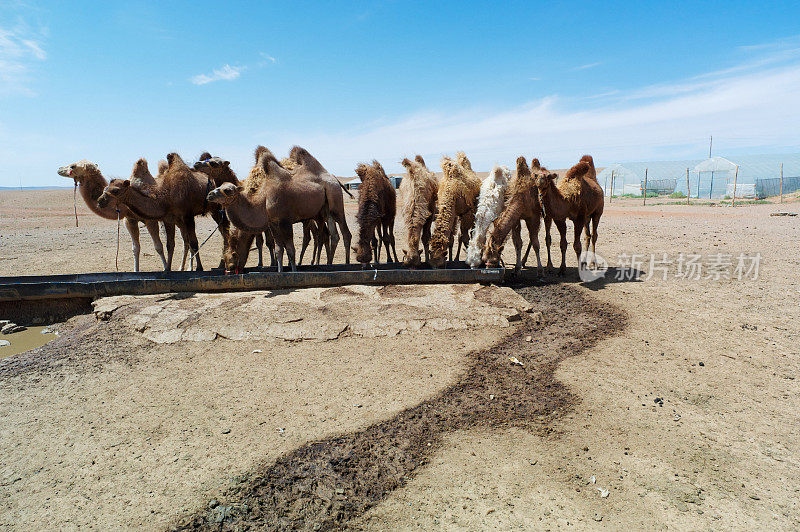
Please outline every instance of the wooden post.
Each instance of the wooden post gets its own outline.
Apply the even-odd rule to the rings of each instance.
[[[647,167],[645,170],[645,177],[643,195],[643,205],[646,205],[647,184],[648,171]]]
[[[709,194],[709,199],[712,199],[713,186],[714,172],[712,169],[711,174],[711,178]]]
[[[687,173],[686,171],[687,179],[687,205],[689,205],[690,191],[690,185],[689,178],[690,180],[689,173],[689,168],[687,168]]]
[[[732,206],[735,206],[735,197],[737,185],[738,175],[739,166],[737,165],[735,173],[735,177],[734,184],[732,202]]]
[[[614,170],[612,170],[611,175],[611,185],[609,197],[609,203],[611,203],[613,199],[613,195],[614,177]]]
[[[780,178],[780,203],[784,202],[783,201],[783,163],[781,163]]]

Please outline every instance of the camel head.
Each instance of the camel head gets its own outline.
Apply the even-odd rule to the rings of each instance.
[[[97,203],[100,208],[105,208],[113,202],[117,203],[127,195],[131,188],[131,184],[130,180],[112,179],[109,184],[105,188],[101,196],[97,199]]]
[[[490,173],[490,178],[494,181],[496,185],[500,185],[508,183],[510,176],[510,171],[507,166],[503,166],[495,165]]]
[[[255,237],[254,233],[245,232],[234,226],[230,231],[228,244],[223,252],[223,259],[226,272],[239,273],[246,265],[251,245]]]
[[[202,158],[193,164],[193,169],[197,171],[202,171],[207,174],[208,169],[217,169],[222,168],[229,167],[230,161],[225,160],[219,157],[215,157],[209,156],[210,157]]]
[[[429,259],[430,264],[432,268],[437,269],[442,268],[446,261],[446,251],[441,253],[433,251],[433,238],[432,236],[431,245],[431,253]]]
[[[495,244],[492,232],[487,235],[487,238],[482,255],[483,261],[487,267],[493,268],[498,267],[501,255],[503,250],[503,246]]]
[[[97,165],[85,159],[72,164],[59,167],[57,173],[62,176],[74,179],[76,183],[80,183],[82,179],[90,174],[100,173]]]
[[[424,167],[426,167],[427,168],[424,160],[422,156],[418,154],[415,157],[415,161]]]
[[[410,252],[407,250],[403,249],[403,257],[402,261],[405,267],[415,267],[421,265],[421,258],[419,249],[413,250]]]
[[[220,186],[210,191],[206,198],[209,203],[215,203],[220,205],[223,207],[228,207],[237,199],[242,191],[242,187],[231,183],[225,183]]]

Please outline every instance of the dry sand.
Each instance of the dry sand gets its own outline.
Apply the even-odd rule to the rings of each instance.
[[[614,266],[621,254],[703,254],[762,254],[758,280],[663,279],[617,282],[612,276],[587,286],[576,282],[573,255],[563,297],[580,300],[586,309],[614,308],[623,316],[616,330],[585,349],[569,350],[569,322],[561,325],[562,344],[526,319],[504,328],[474,322],[463,329],[426,330],[376,338],[348,334],[334,339],[295,342],[267,338],[159,343],[135,327],[148,301],[127,302],[108,323],[82,316],[61,327],[63,335],[43,349],[0,361],[1,430],[0,527],[21,530],[36,528],[163,528],[176,517],[203,511],[209,498],[225,492],[234,478],[256,471],[307,442],[339,434],[347,435],[402,415],[402,411],[444,393],[468,373],[471,353],[498,344],[516,327],[517,347],[528,345],[526,371],[532,378],[546,367],[533,363],[562,349],[553,377],[571,393],[570,406],[535,422],[543,428],[489,422],[446,430],[430,457],[349,526],[366,529],[555,528],[797,529],[800,525],[799,452],[800,291],[796,245],[800,238],[800,217],[770,217],[777,210],[800,211],[800,203],[723,207],[668,205],[642,206],[637,200],[608,204],[599,231],[598,251]],[[114,270],[116,223],[97,218],[79,204],[80,228],[71,219],[72,191],[0,192],[0,275]],[[326,323],[355,323],[376,315],[364,295],[333,292],[349,314],[327,319],[318,307],[313,317]],[[209,295],[168,302],[189,313],[215,305]],[[548,275],[553,286],[527,288],[526,297],[537,308],[537,293],[552,295],[562,280]],[[143,269],[159,268],[147,234],[142,236]],[[401,289],[381,316],[418,310],[406,308]],[[215,264],[221,245],[215,236],[203,249],[206,263]],[[129,242],[123,226],[120,264],[130,269]],[[282,313],[265,306],[263,324],[279,322]],[[236,303],[229,314],[212,315],[216,323],[236,320]],[[458,292],[436,291],[443,303],[458,301]],[[198,223],[200,239],[214,228],[210,219]],[[320,301],[319,292],[292,296]]]

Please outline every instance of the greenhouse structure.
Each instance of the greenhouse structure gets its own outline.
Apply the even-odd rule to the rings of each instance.
[[[779,195],[781,190],[781,174],[783,174],[783,193],[786,194],[800,190],[800,153],[771,155],[745,155],[688,160],[631,162],[611,164],[598,174],[598,181],[608,196],[613,182],[613,194],[617,196],[625,194],[641,195],[645,185],[645,172],[647,172],[647,193],[669,194],[674,192],[686,194],[688,189],[691,198],[719,199],[733,196],[735,181],[737,198],[761,198]]]

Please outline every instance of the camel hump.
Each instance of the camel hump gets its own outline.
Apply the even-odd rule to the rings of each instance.
[[[410,170],[412,167],[413,166],[411,160],[407,159],[409,158],[404,158],[401,162],[402,165],[406,168]]]
[[[372,164],[372,166],[382,174],[385,176],[386,175],[385,171],[380,162],[375,159],[373,159]]]
[[[540,169],[541,167],[540,160],[539,162],[538,158],[532,158],[530,166],[531,170],[536,169]]]
[[[415,157],[415,161],[424,167],[426,167],[426,164],[422,156],[418,154]]]
[[[213,158],[212,157],[212,156],[208,151],[204,151],[199,157],[198,161],[202,161]]]
[[[174,166],[188,167],[178,153],[172,152],[167,155],[167,159],[168,167],[171,168]]]
[[[566,179],[571,179],[581,177],[590,172],[591,169],[589,165],[586,161],[581,161],[570,168],[566,175]]]
[[[257,163],[257,165],[261,167],[266,174],[274,174],[276,168],[283,168],[277,159],[271,151],[264,147],[261,147],[264,149],[260,151]]]
[[[582,156],[580,160],[581,162],[585,162],[592,168],[594,168],[594,164],[593,159],[591,155],[586,154]]]
[[[523,175],[529,174],[530,172],[527,162],[524,156],[519,156],[516,161],[517,171],[518,176]]]
[[[269,149],[262,145],[258,145],[254,151],[254,159],[257,164],[263,154],[266,153],[273,159],[278,160],[272,153]]]
[[[359,163],[355,170],[358,177],[362,179],[362,182],[368,171],[368,166],[364,163]]]
[[[466,169],[472,171],[471,163],[464,151],[460,151],[456,153],[456,161],[462,166]]]

